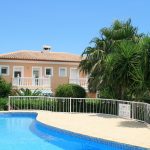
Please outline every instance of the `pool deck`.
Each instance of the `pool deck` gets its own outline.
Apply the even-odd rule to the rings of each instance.
[[[62,129],[89,136],[104,139],[127,144],[139,146],[147,148],[150,148],[150,127],[149,127],[143,123],[125,119],[120,118],[115,116],[100,114],[95,114],[67,113],[54,112],[42,111],[33,111],[31,112],[36,112],[38,113],[37,120],[45,124],[56,127]]]

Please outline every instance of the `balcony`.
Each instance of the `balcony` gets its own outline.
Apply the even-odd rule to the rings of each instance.
[[[17,77],[12,79],[12,84],[14,88],[18,88],[18,89],[22,88],[37,89],[51,89],[51,78],[40,78],[24,77]]]
[[[81,78],[71,79],[70,77],[69,82],[70,83],[77,84],[84,88],[87,92],[88,90],[88,78]]]

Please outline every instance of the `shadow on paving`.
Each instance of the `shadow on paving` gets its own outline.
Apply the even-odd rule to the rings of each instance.
[[[147,125],[141,122],[134,121],[130,120],[126,120],[122,121],[119,121],[121,122],[117,125],[121,127],[136,128],[147,128]],[[124,119],[122,118],[120,118],[120,117],[107,114],[89,114],[89,116],[95,116],[103,118],[118,119],[116,118],[120,119]]]
[[[95,116],[105,118],[115,118],[116,119],[121,117],[119,117],[114,115],[106,114],[90,114],[87,116]]]
[[[118,126],[122,127],[135,128],[147,128],[147,125],[141,122],[139,122],[127,120],[128,121],[124,121],[120,122]]]

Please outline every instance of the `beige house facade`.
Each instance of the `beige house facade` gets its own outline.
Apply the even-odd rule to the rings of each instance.
[[[37,89],[42,90],[44,94],[45,93],[52,93],[54,94],[57,87],[61,84],[70,83],[74,83],[79,85],[86,89],[87,92],[88,90],[88,80],[87,76],[80,72],[78,67],[81,60],[81,57],[78,55],[60,52],[52,52],[50,48],[51,47],[46,46],[40,51],[23,50],[4,54],[0,54],[0,76],[1,76],[8,81],[12,83],[13,88],[18,89],[23,88],[27,88],[32,90]]]

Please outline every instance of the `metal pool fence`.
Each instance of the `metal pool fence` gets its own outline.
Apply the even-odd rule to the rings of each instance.
[[[139,120],[147,123],[150,124],[150,104],[139,102],[127,101],[110,99],[92,98],[69,98],[55,97],[35,96],[10,96],[9,98],[9,102],[8,109],[11,110],[43,110],[55,112],[59,112],[80,113],[97,113],[114,115],[126,118],[131,119]]]

